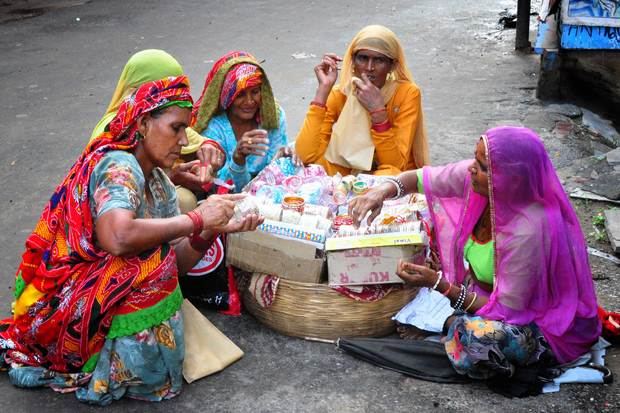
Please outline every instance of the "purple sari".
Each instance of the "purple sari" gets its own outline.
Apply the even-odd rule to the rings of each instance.
[[[500,127],[489,130],[483,137],[489,168],[489,199],[472,191],[471,180],[468,168],[474,161],[468,160],[441,167],[424,167],[423,181],[425,194],[430,208],[445,276],[453,283],[462,283],[467,275],[463,259],[464,246],[480,216],[490,201],[493,239],[495,243],[495,281],[492,293],[486,293],[489,300],[476,314],[485,318],[523,326],[533,322],[539,327],[560,363],[569,362],[586,353],[601,333],[601,325],[597,315],[597,303],[584,238],[576,215],[561,185],[540,138],[531,129],[515,127]]]

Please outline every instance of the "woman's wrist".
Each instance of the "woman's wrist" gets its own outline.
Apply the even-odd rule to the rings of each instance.
[[[202,216],[195,210],[191,210],[186,213],[183,215],[190,219],[192,225],[190,234],[194,235],[199,234],[203,231],[204,223]]]
[[[314,103],[325,106],[330,92],[331,92],[331,87],[324,85],[319,85],[316,91],[314,99],[311,101]]]
[[[397,188],[390,182],[384,182],[383,184],[378,187],[379,191],[381,192],[382,200],[385,201],[385,200],[393,198],[397,196]]]
[[[371,121],[373,125],[380,124],[384,123],[388,121],[387,111],[383,108],[375,111],[370,111],[369,113],[371,117]]]
[[[452,286],[452,284],[444,278],[445,279],[440,280],[436,288],[436,290],[445,296],[449,296],[448,295]]]
[[[234,151],[232,159],[234,163],[235,164],[241,168],[245,168],[246,162],[246,158],[236,150]]]
[[[206,237],[201,236],[201,234],[194,234],[188,237],[191,248],[198,252],[204,252],[208,250],[214,242],[217,235]]]

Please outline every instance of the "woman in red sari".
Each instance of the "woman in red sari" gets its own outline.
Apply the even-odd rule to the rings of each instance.
[[[184,351],[182,318],[179,311],[182,299],[177,274],[183,274],[200,259],[217,233],[255,229],[261,220],[254,214],[239,222],[231,220],[237,196],[215,196],[187,214],[180,215],[174,187],[163,171],[179,158],[182,145],[188,145],[185,130],[190,121],[192,104],[187,77],[179,76],[146,83],[123,102],[109,129],[88,145],[52,196],[33,232],[26,241],[26,249],[16,276],[14,317],[0,323],[0,355],[9,368],[10,382],[19,387],[48,386],[63,392],[74,390],[81,401],[104,405],[123,396],[156,401],[173,397],[180,392]]]

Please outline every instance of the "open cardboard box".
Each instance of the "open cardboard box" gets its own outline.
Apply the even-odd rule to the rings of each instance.
[[[311,283],[319,283],[324,273],[325,261],[325,254],[323,250],[310,243],[294,239],[281,237],[258,230],[257,231],[231,234],[227,235],[227,246],[226,259],[228,264],[249,272],[258,272],[270,274],[295,281]]]
[[[378,234],[348,237],[329,238],[326,243],[328,272],[328,284],[334,286],[349,286],[373,284],[400,283],[404,282],[395,274],[399,259],[403,259],[420,264],[425,262],[426,247],[428,243],[426,233],[421,231],[409,233]]]

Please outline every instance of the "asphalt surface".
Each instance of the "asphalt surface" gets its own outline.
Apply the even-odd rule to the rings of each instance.
[[[32,1],[0,2],[0,73],[4,82],[0,96],[0,191],[0,313],[8,316],[13,293],[13,277],[26,238],[54,188],[81,151],[109,101],[122,67],[132,54],[144,48],[162,48],[178,58],[193,84],[193,94],[197,98],[212,62],[230,49],[248,50],[262,60],[277,97],[287,114],[290,139],[295,137],[315,88],[313,68],[324,51],[343,53],[349,40],[365,24],[380,23],[392,28],[403,41],[411,69],[421,89],[433,163],[438,164],[471,156],[477,137],[489,127],[501,124],[527,124],[543,135],[557,167],[583,156],[582,148],[553,136],[549,124],[534,115],[542,110],[534,96],[539,57],[513,52],[514,31],[497,28],[498,12],[517,3],[513,1],[364,1],[203,1]],[[207,312],[207,316],[245,351],[245,357],[225,371],[185,386],[182,394],[172,401],[149,404],[126,399],[106,409],[123,412],[143,411],[294,412],[515,411],[617,411],[620,405],[619,385],[567,385],[559,393],[524,399],[508,399],[490,392],[484,384],[442,385],[420,381],[359,362],[337,351],[333,346],[280,336],[257,323],[250,315],[234,318]],[[57,394],[48,389],[24,390],[11,387],[6,374],[0,374],[1,411],[16,412],[71,412],[95,410],[76,401],[72,395]],[[618,306],[618,300],[604,291],[618,291],[618,268],[606,267],[607,280],[597,286],[605,304]],[[619,350],[613,350],[608,357],[609,364],[620,372]],[[315,57],[293,58],[297,52]],[[592,210],[586,204],[584,215]]]

